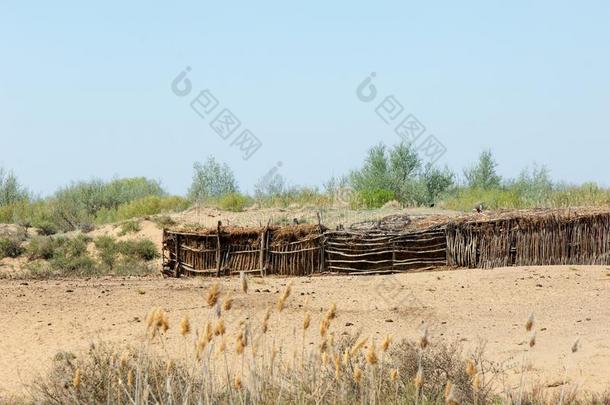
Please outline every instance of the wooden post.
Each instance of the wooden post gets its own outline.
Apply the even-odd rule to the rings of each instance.
[[[216,257],[217,262],[216,277],[220,277],[221,264],[222,260],[221,251],[221,237],[220,239],[221,225],[222,225],[221,221],[218,221],[217,230],[217,236]]]
[[[267,264],[265,260],[265,251],[267,248],[267,242],[269,229],[270,227],[271,219],[269,219],[266,226],[262,232],[261,237],[260,253],[259,260],[259,266],[261,274],[263,277],[267,275],[267,267],[266,269]]]
[[[264,252],[266,233],[266,229],[261,230],[260,240],[260,244],[259,263],[259,268],[262,276],[264,277],[266,274],[264,267]]]
[[[179,278],[181,274],[180,251],[180,235],[177,233],[175,233],[175,261],[176,259],[175,268],[175,275],[178,279]]]
[[[392,262],[391,266],[392,270],[395,270],[396,254],[396,243],[394,240],[392,243]]]
[[[317,216],[320,236],[319,240],[320,252],[319,265],[319,269],[320,273],[324,273],[325,271],[325,246],[326,240],[324,235],[323,234],[322,226],[321,221],[321,216],[320,212],[317,212]]]

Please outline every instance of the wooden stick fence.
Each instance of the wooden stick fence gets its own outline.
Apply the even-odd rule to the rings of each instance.
[[[164,230],[163,243],[163,257],[164,271],[175,276],[184,274],[229,275],[242,271],[264,275],[300,276],[324,273],[375,274],[431,269],[441,267],[488,268],[519,265],[594,264],[610,264],[610,212],[597,212],[581,215],[549,214],[538,216],[505,216],[495,219],[448,220],[421,230],[387,231],[376,229],[361,231],[345,230],[329,231],[321,225],[302,225],[282,227],[246,228],[223,228],[219,222],[217,229],[201,231]]]
[[[603,212],[584,215],[563,215],[553,214],[538,218],[521,217],[507,218],[483,222],[473,222],[451,223],[446,226],[447,244],[447,262],[448,266],[476,268],[490,268],[504,266],[547,265],[564,265],[568,264],[579,265],[610,265],[610,213]]]

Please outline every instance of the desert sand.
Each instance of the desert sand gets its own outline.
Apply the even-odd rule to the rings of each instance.
[[[417,338],[423,323],[429,325],[432,344],[435,340],[460,341],[466,355],[484,342],[486,358],[502,364],[509,374],[516,375],[528,337],[524,325],[530,312],[535,312],[537,343],[528,358],[531,363],[530,378],[538,384],[556,387],[563,379],[564,365],[570,363],[569,381],[580,385],[582,390],[601,391],[610,385],[610,269],[603,266],[560,266],[556,267],[501,268],[490,270],[465,269],[380,276],[329,276],[293,279],[293,293],[279,325],[272,318],[269,334],[279,341],[293,342],[292,334],[301,327],[305,307],[313,314],[314,327],[308,332],[306,344],[318,344],[317,324],[333,301],[338,306],[338,317],[333,327],[336,333],[362,334],[378,341],[388,332],[399,338]],[[181,338],[176,327],[182,315],[188,315],[195,327],[200,327],[211,314],[205,303],[206,288],[219,280],[198,278],[167,279],[151,277],[147,278],[106,278],[102,279],[33,281],[5,280],[0,286],[0,397],[22,393],[25,387],[48,368],[54,355],[59,351],[82,352],[92,342],[106,341],[133,345],[144,340],[144,319],[152,306],[161,306],[168,311],[172,325],[168,339],[177,345]],[[235,300],[234,308],[225,315],[229,325],[249,317],[252,323],[276,300],[287,278],[251,278],[249,294],[241,292],[238,279],[221,278],[220,282],[224,293],[231,292]],[[572,355],[570,348],[578,337],[581,343],[580,351]]]

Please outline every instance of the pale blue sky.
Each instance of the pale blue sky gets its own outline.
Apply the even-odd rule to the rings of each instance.
[[[284,162],[280,172],[293,184],[321,185],[331,174],[343,174],[360,164],[368,148],[375,143],[395,144],[401,139],[375,113],[373,104],[362,103],[356,96],[356,87],[370,72],[376,72],[375,84],[381,96],[392,94],[448,148],[439,163],[460,171],[484,148],[491,148],[499,161],[501,175],[514,176],[532,161],[548,166],[554,179],[571,182],[594,181],[609,186],[610,31],[610,8],[607,2],[377,2],[188,2],[171,4],[153,1],[129,2],[36,2],[3,0],[0,5],[0,165],[13,170],[33,191],[45,194],[72,180],[143,175],[159,179],[173,193],[185,193],[191,179],[193,162],[211,155],[232,165],[243,189],[247,190],[278,161]],[[222,139],[188,106],[193,94],[207,88],[218,98],[221,107],[228,107],[264,144],[249,161]],[[171,81],[188,65],[194,93],[181,99],[171,92]]]

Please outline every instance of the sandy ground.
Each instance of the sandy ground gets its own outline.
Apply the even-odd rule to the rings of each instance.
[[[537,344],[531,354],[532,378],[545,385],[554,385],[563,379],[563,366],[572,355],[569,377],[571,382],[579,383],[583,390],[600,391],[610,386],[610,271],[607,267],[586,266],[507,268],[489,270],[459,270],[380,276],[334,276],[294,279],[293,293],[278,325],[273,317],[269,333],[279,340],[289,340],[293,330],[301,328],[305,304],[313,316],[313,327],[307,336],[308,344],[318,344],[318,323],[332,302],[337,302],[339,313],[333,327],[337,333],[363,334],[379,341],[386,332],[398,337],[416,338],[422,321],[430,325],[432,342],[441,339],[461,341],[466,352],[486,341],[486,357],[510,367],[520,363],[527,336],[523,326],[531,310],[536,314]],[[170,342],[179,343],[181,338],[176,326],[181,317],[187,313],[195,326],[201,326],[210,313],[205,304],[206,289],[216,280],[210,279],[109,279],[30,281],[5,280],[0,285],[0,397],[19,393],[49,366],[52,358],[60,349],[79,353],[95,340],[134,344],[143,339],[145,316],[152,306],[161,305],[168,311],[173,328],[169,332]],[[228,326],[245,318],[260,316],[268,305],[274,303],[287,280],[278,278],[251,279],[249,294],[241,293],[237,279],[221,279],[224,292],[231,291],[235,299],[234,308],[226,314]],[[581,339],[581,349],[574,355],[568,353],[576,337]]]

